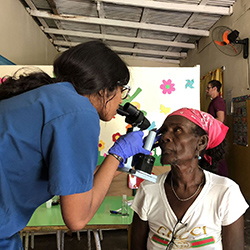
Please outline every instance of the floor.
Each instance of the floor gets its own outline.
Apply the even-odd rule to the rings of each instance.
[[[102,250],[128,250],[127,237],[127,230],[103,230],[102,232],[103,236],[103,240],[101,242],[101,246]],[[80,232],[80,242],[77,238],[77,234],[75,233],[69,234],[71,233],[65,233],[64,242],[64,250],[88,250],[87,236],[87,232]],[[56,241],[56,237],[55,233],[50,235],[35,235],[34,239],[34,250],[56,250],[57,248]],[[94,237],[91,232],[91,250],[96,250],[95,246]],[[29,244],[29,250],[33,250],[32,249]]]
[[[104,230],[103,233],[103,239],[101,243],[102,250],[128,250],[127,237],[127,230]],[[80,242],[77,238],[77,236],[75,233],[71,234],[65,234],[65,241],[64,250],[87,250],[87,233],[81,231],[80,238]],[[34,250],[56,250],[56,238],[55,234],[50,235],[35,235]],[[245,250],[250,250],[250,209],[248,209],[245,215]],[[92,241],[91,242],[91,249],[95,250],[95,244],[93,235],[91,234]],[[28,250],[31,250],[30,246]]]

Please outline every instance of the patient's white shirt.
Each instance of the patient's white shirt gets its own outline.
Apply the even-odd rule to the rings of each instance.
[[[226,226],[231,224],[237,220],[240,216],[244,214],[248,206],[238,186],[235,182],[228,178],[217,175],[204,170],[206,182],[203,188],[198,196],[185,214],[181,222],[187,225],[177,232],[173,249],[179,249],[216,250],[222,250],[222,242],[221,235],[222,226]],[[156,184],[145,180],[141,183],[131,207],[143,221],[148,221],[149,227],[149,234],[147,242],[147,249],[165,249],[172,236],[172,230],[177,222],[177,218],[170,206],[165,192],[164,185],[165,180],[169,172],[167,172],[158,176]],[[178,224],[175,231],[182,226],[180,222]]]

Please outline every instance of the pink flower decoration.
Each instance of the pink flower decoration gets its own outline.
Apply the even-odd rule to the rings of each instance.
[[[0,76],[0,84],[2,83],[7,79],[5,78],[1,78]]]
[[[160,87],[163,91],[162,90],[163,94],[167,94],[166,93],[170,94],[174,91],[175,91],[174,85],[170,79],[166,80],[168,81],[163,80],[162,82],[164,83],[160,85]]]

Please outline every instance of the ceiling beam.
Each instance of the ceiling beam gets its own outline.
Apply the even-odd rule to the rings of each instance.
[[[91,33],[78,31],[64,30],[55,29],[51,28],[47,28],[41,27],[41,28],[45,33],[63,35],[74,36],[81,37],[85,37],[94,39],[98,39],[116,41],[132,43],[137,43],[155,45],[164,46],[177,47],[181,48],[194,49],[196,44],[190,43],[177,42],[161,40],[153,39],[140,38],[124,36],[109,35],[105,34],[95,33]]]
[[[203,36],[208,37],[209,35],[209,31],[203,30],[194,29],[186,28],[182,28],[170,26],[159,25],[144,23],[133,22],[129,21],[125,21],[115,20],[103,18],[99,18],[83,16],[69,15],[55,15],[44,11],[32,10],[28,9],[28,13],[29,12],[31,16],[33,16],[41,18],[46,18],[55,20],[68,21],[81,23],[85,23],[101,25],[115,26],[120,27],[124,27],[138,29],[150,30],[161,31],[171,33],[176,33],[192,35],[197,36]]]
[[[149,9],[147,8],[142,8],[141,16],[140,21],[141,23],[145,23],[147,19],[149,13]],[[137,38],[141,38],[143,33],[143,31],[139,29],[138,28],[136,35]],[[138,46],[138,45],[136,42],[134,45],[134,48],[137,48]],[[136,53],[133,53],[133,56],[136,56]]]
[[[130,59],[136,60],[151,61],[165,63],[177,64],[178,65],[180,64],[180,60],[174,59],[157,58],[149,57],[137,56],[133,56],[118,54],[123,60]],[[60,46],[58,50],[61,52],[63,52],[68,49],[63,48],[60,48]]]
[[[204,5],[186,4],[180,3],[182,4],[174,3],[161,2],[149,0],[99,0],[97,1],[108,3],[123,5],[127,5],[155,9],[167,10],[180,12],[184,12],[205,13],[210,14],[227,15],[231,15],[233,10],[229,7],[209,6]]]
[[[114,46],[110,46],[111,49],[117,52],[122,53],[120,52],[131,53],[136,53],[148,55],[166,56],[171,57],[181,58],[185,58],[187,57],[187,53],[183,52],[184,53],[175,52],[171,52],[155,50],[149,50],[134,48],[122,47]],[[65,46],[70,47],[75,46],[79,44],[79,42],[69,42],[57,40],[56,39],[53,43],[58,46]]]
[[[102,2],[101,4],[99,0],[96,2],[96,7],[99,19],[100,18],[105,18],[105,13],[104,9],[103,4]],[[100,25],[100,33],[105,34],[106,34],[106,26],[104,26]]]
[[[133,53],[149,55],[153,55],[169,57],[184,58],[188,57],[187,56],[187,53],[183,52],[179,53],[180,52],[170,52],[166,51],[152,50],[145,49],[133,48],[129,48],[121,47],[111,46],[112,50],[113,50],[120,53],[121,52]]]
[[[189,19],[187,21],[183,27],[188,27],[189,25],[190,24],[196,19],[199,14],[197,13],[193,13],[195,14],[191,14]],[[174,41],[180,41],[183,35],[184,34],[179,34],[175,37]],[[211,0],[201,0],[199,4],[200,5],[205,5]],[[170,50],[168,51],[171,51],[175,48],[172,47],[168,49]]]
[[[26,4],[28,5],[31,10],[37,10],[36,6],[34,4],[31,0],[25,0]],[[40,18],[38,17],[39,22],[45,27],[47,27],[45,28],[49,27],[43,18]],[[52,39],[56,39],[55,38],[53,35],[53,33],[51,37]]]
[[[53,14],[59,14],[56,8],[56,4],[55,4],[54,0],[47,0],[48,4],[53,12]],[[63,28],[60,21],[56,20],[55,19],[55,23],[58,29],[62,29]],[[69,37],[63,35],[63,37],[66,41],[70,41]]]
[[[180,64],[180,60],[168,59],[153,58],[145,57],[132,56],[122,55],[118,55],[125,60],[128,59],[137,59],[135,60],[139,59],[137,60],[149,61],[160,62],[165,63],[178,64],[178,65]]]
[[[56,8],[56,4],[55,4],[54,0],[47,0],[48,4],[52,10],[54,14],[58,14],[58,12]]]

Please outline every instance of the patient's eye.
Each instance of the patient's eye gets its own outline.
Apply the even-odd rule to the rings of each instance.
[[[181,133],[182,132],[182,128],[180,127],[175,127],[174,130],[175,133]]]

